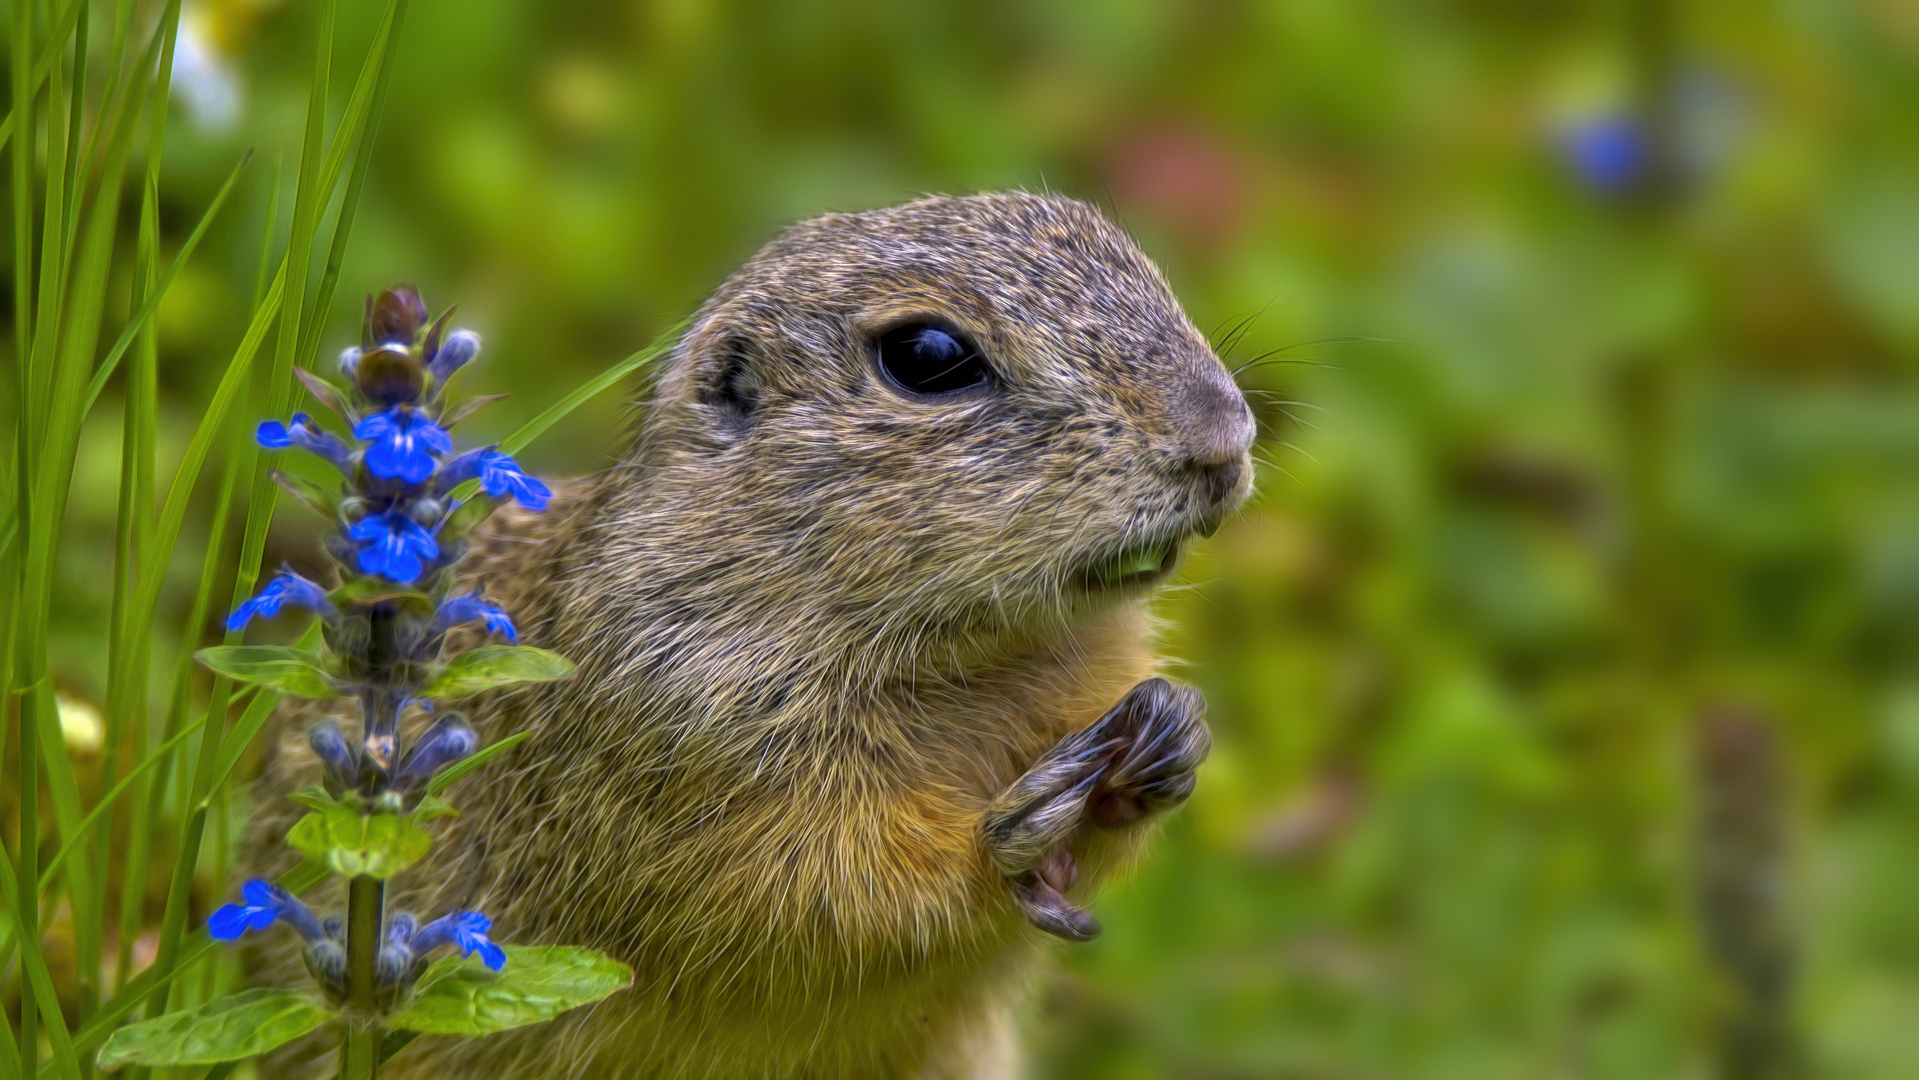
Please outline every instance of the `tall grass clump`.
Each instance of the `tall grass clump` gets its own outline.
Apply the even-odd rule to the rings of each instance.
[[[160,476],[156,310],[246,171],[240,159],[172,258],[162,260],[158,194],[180,0],[151,13],[131,0],[15,0],[9,21],[10,110],[0,128],[10,196],[10,433],[0,474],[0,670],[10,728],[6,798],[18,826],[0,866],[0,981],[18,1009],[0,1029],[0,1079],[86,1077],[107,1066],[222,1078],[241,1060],[325,1024],[340,1031],[345,1075],[367,1076],[414,1031],[467,1035],[544,1018],[511,1006],[525,980],[567,983],[566,964],[587,972],[552,1000],[586,1000],[620,986],[622,969],[577,951],[497,950],[472,912],[424,921],[383,912],[383,882],[431,843],[420,823],[449,809],[437,796],[473,747],[471,729],[447,713],[410,748],[402,743],[400,719],[476,688],[560,673],[564,661],[497,643],[455,655],[443,648],[446,629],[470,618],[502,630],[483,600],[454,592],[459,532],[526,477],[499,461],[658,351],[641,352],[542,414],[498,448],[453,454],[447,364],[473,341],[428,323],[414,293],[388,291],[375,305],[344,389],[310,376],[354,221],[404,19],[407,0],[388,0],[349,97],[327,129],[336,0],[317,0],[314,56],[285,250],[274,252],[272,211],[263,229],[256,306],[169,478]],[[56,699],[48,633],[81,429],[112,383],[122,404],[110,610],[100,662],[106,689],[96,776],[68,750]],[[313,734],[330,775],[290,840],[310,858],[278,883],[252,882],[205,924],[195,915],[194,874],[208,859],[223,873],[222,811],[246,754],[284,694],[338,699],[345,712]],[[259,588],[262,554],[280,483],[256,436],[268,446],[322,446],[344,475],[338,491],[290,486],[338,522],[342,584],[330,590],[280,574]],[[236,981],[215,940],[278,921],[303,932],[317,987],[220,993]],[[323,618],[298,648],[241,645],[245,619],[290,602],[316,608]],[[260,416],[288,417],[299,380],[340,413],[350,441],[307,419],[256,429]],[[175,621],[159,605],[168,569],[182,562],[201,568],[185,618]],[[350,877],[348,909],[316,916],[296,896],[334,872]],[[204,551],[180,550],[188,513],[206,515]],[[171,861],[163,903],[147,903],[149,871]],[[479,954],[425,965],[425,952],[443,943]],[[234,611],[220,642],[200,640],[211,614]],[[505,1007],[454,1015],[477,994]],[[138,206],[132,243],[119,235],[127,204]]]

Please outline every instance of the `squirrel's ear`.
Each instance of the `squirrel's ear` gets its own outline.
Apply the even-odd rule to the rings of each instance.
[[[754,350],[751,342],[741,336],[729,334],[715,342],[706,363],[700,365],[703,376],[700,391],[700,402],[713,410],[716,425],[715,434],[725,438],[735,438],[745,435],[756,419],[760,405],[761,383],[753,362]]]

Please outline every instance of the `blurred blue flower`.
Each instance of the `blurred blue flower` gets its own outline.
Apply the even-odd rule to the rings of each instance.
[[[488,632],[498,634],[510,642],[517,641],[517,630],[511,618],[503,609],[486,601],[476,591],[448,599],[442,604],[437,612],[436,623],[442,628],[477,621],[483,622]]]
[[[484,447],[466,453],[448,462],[441,475],[440,486],[443,491],[477,477],[488,494],[498,497],[509,496],[531,510],[540,511],[547,506],[552,493],[544,483],[524,472],[511,457],[491,447]]]
[[[435,454],[451,453],[454,447],[451,437],[433,421],[417,411],[404,408],[396,408],[365,417],[355,428],[354,437],[374,443],[366,452],[365,460],[368,470],[377,476],[402,479],[408,483],[421,483],[432,475],[436,465]]]
[[[362,571],[381,575],[403,584],[411,584],[424,570],[423,560],[435,559],[439,553],[438,543],[428,531],[409,517],[399,512],[389,511],[361,519],[347,530],[348,537],[363,544],[356,561]]]
[[[476,356],[481,344],[479,335],[470,330],[460,329],[453,332],[437,349],[427,365],[437,384],[442,384],[453,374]]]
[[[1642,180],[1648,163],[1649,151],[1645,133],[1632,118],[1616,115],[1603,115],[1586,120],[1572,128],[1564,137],[1564,151],[1574,172],[1588,186],[1607,195],[1625,194]]]
[[[284,921],[309,942],[322,940],[325,935],[322,926],[306,906],[279,886],[261,879],[252,879],[243,886],[244,903],[224,905],[208,919],[207,930],[216,940],[235,940],[247,931],[265,929],[277,921]]]
[[[231,631],[239,630],[255,616],[275,617],[287,603],[325,613],[333,612],[325,589],[289,570],[282,569],[259,593],[236,608],[227,621],[226,628]]]
[[[350,469],[353,451],[344,441],[316,426],[308,414],[302,412],[294,414],[290,425],[271,420],[261,423],[256,432],[256,440],[260,446],[269,449],[282,449],[292,446],[305,450],[328,461],[344,471]]]
[[[464,956],[478,952],[489,970],[498,971],[504,967],[507,958],[503,950],[489,939],[490,920],[481,913],[469,911],[453,913],[425,925],[412,938],[410,946],[415,955],[421,955],[441,945],[456,944]]]

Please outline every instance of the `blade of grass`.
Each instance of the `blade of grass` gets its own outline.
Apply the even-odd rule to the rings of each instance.
[[[280,701],[280,695],[261,689],[222,742],[209,785],[209,790],[217,790],[230,777]],[[300,648],[310,648],[317,646],[319,642],[316,623],[315,632],[302,637]]]
[[[84,390],[100,328],[118,224],[118,197],[130,153],[146,80],[135,78],[124,101],[129,105],[113,121],[97,196],[72,273],[73,294],[69,297],[64,216],[78,209],[56,205],[55,191],[65,192],[66,180],[56,172],[48,180],[48,207],[42,226],[46,242],[60,250],[47,259],[39,287],[43,313],[35,345],[57,359],[46,404],[46,432],[35,497],[40,516],[29,552],[29,572],[37,585],[32,613],[39,636],[37,671],[46,671],[45,615],[58,548],[58,522],[63,518],[84,411]],[[63,880],[70,898],[76,959],[80,966],[80,1016],[90,1013],[98,1002],[99,953],[103,935],[104,897],[98,895],[94,861],[83,857],[68,863]],[[81,817],[77,785],[49,685],[31,695],[56,816],[62,835],[73,835]],[[161,56],[168,56],[177,30],[179,4],[174,0],[160,21]],[[48,108],[48,137],[53,136],[62,84],[57,64],[48,81],[56,100]],[[86,1063],[61,1060],[61,1071],[90,1072]],[[30,881],[23,866],[22,883],[37,887],[37,877]],[[70,160],[49,150],[49,162]],[[62,327],[57,320],[63,311],[68,322]],[[60,140],[80,135],[62,131]]]
[[[15,361],[20,387],[16,402],[18,520],[28,541],[38,525],[33,512],[33,485],[38,447],[37,374],[32,358],[32,138],[20,138],[12,146],[14,248],[12,270],[14,279]],[[37,867],[38,823],[37,747],[29,697],[24,693],[16,707],[19,763],[17,873],[9,867],[6,887],[15,927],[23,929],[38,925]],[[33,11],[27,0],[15,0],[12,6],[12,110],[21,129],[32,131],[35,87],[31,85]],[[38,1016],[43,992],[34,977],[22,978],[18,1054],[22,1076],[38,1073]],[[19,606],[14,678],[36,679],[41,645],[32,607],[24,602]],[[19,560],[20,593],[25,594],[28,583],[28,559]],[[22,931],[23,953],[38,956],[38,943]],[[54,1001],[48,988],[46,1001]]]
[[[395,0],[389,5],[380,34],[372,49],[372,54],[381,57],[367,120],[358,134],[354,165],[336,218],[327,259],[310,318],[306,321],[299,356],[309,366],[317,350],[345,253],[361,192],[369,166],[391,74],[390,54],[397,49],[399,30],[404,21],[408,0]]]
[[[501,739],[442,771],[429,781],[427,789],[428,794],[438,794],[466,775],[485,764],[493,758],[530,738],[533,733],[522,731]]]
[[[251,298],[250,309],[257,310],[263,298],[277,221],[284,162],[282,156],[276,155],[272,180],[268,192],[267,210],[263,216],[260,250]]]
[[[65,861],[100,822],[110,816],[112,809],[129,790],[178,745],[203,726],[205,717],[183,727],[149,754],[112,788],[107,792],[79,823],[72,836],[67,838],[57,853],[43,864],[39,886],[42,891],[49,889],[57,872]]]
[[[37,1003],[45,1023],[45,1031],[54,1056],[49,1064],[58,1068],[61,1075],[69,1080],[78,1080],[80,1073],[76,1049],[58,1004],[58,996],[36,934],[15,933],[20,945],[22,967],[28,977],[22,980],[23,1005]],[[32,896],[34,883],[17,881],[12,867],[0,858],[0,887],[9,897]],[[17,901],[9,903],[15,927],[37,926],[37,919],[30,918]],[[24,1068],[29,1052],[23,1042],[20,1049]],[[22,1036],[24,1041],[28,1026],[23,1017]],[[32,986],[32,994],[25,993],[28,986]]]
[[[539,436],[581,405],[667,352],[674,346],[691,319],[672,325],[648,345],[584,384],[519,428],[501,444],[503,450],[510,454],[518,453]]]
[[[64,171],[67,185],[64,201],[68,209],[67,217],[60,223],[60,230],[63,265],[71,259],[80,219],[79,211],[85,185],[82,169],[86,163],[80,156],[86,97],[86,77],[91,5],[82,4],[74,30],[73,63],[74,71],[69,103],[67,158]]]
[[[165,272],[145,298],[92,376],[84,401],[84,411],[90,412],[122,357],[141,331],[147,327],[149,321],[229,195],[240,173],[250,161],[252,155],[250,150],[233,169]]]
[[[69,0],[55,25],[51,28],[48,41],[33,65],[29,92],[36,95],[63,52],[63,44],[82,11],[87,5],[87,0]],[[0,148],[5,146],[15,126],[15,112],[10,110],[4,121],[0,121]],[[15,102],[22,100],[16,95]]]

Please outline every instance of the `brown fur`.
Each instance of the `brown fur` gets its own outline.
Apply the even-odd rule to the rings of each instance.
[[[609,471],[563,489],[545,514],[501,513],[478,542],[467,571],[517,617],[524,640],[560,650],[580,663],[571,681],[483,700],[472,718],[487,742],[524,729],[536,737],[451,792],[463,816],[443,824],[433,855],[403,877],[391,907],[431,916],[458,905],[487,911],[503,941],[595,945],[634,965],[635,988],[554,1024],[471,1041],[425,1038],[384,1071],[393,1077],[988,1077],[1015,1071],[1011,1021],[1044,951],[982,839],[982,814],[1053,745],[1095,720],[1156,667],[1144,589],[1086,588],[1085,568],[1142,539],[1179,536],[1234,506],[1246,490],[1244,402],[1151,263],[1122,232],[1085,204],[1045,195],[945,197],[802,223],[775,240],[716,291],[662,367],[632,449]],[[974,337],[1004,385],[958,402],[916,400],[887,386],[872,361],[872,336],[901,321],[932,315]],[[270,763],[254,850],[274,870],[286,791],[310,780],[311,757],[296,746]],[[1134,851],[1143,829],[1082,830],[1074,842],[1082,897]],[[1196,453],[1233,465],[1226,480],[1193,466]]]

